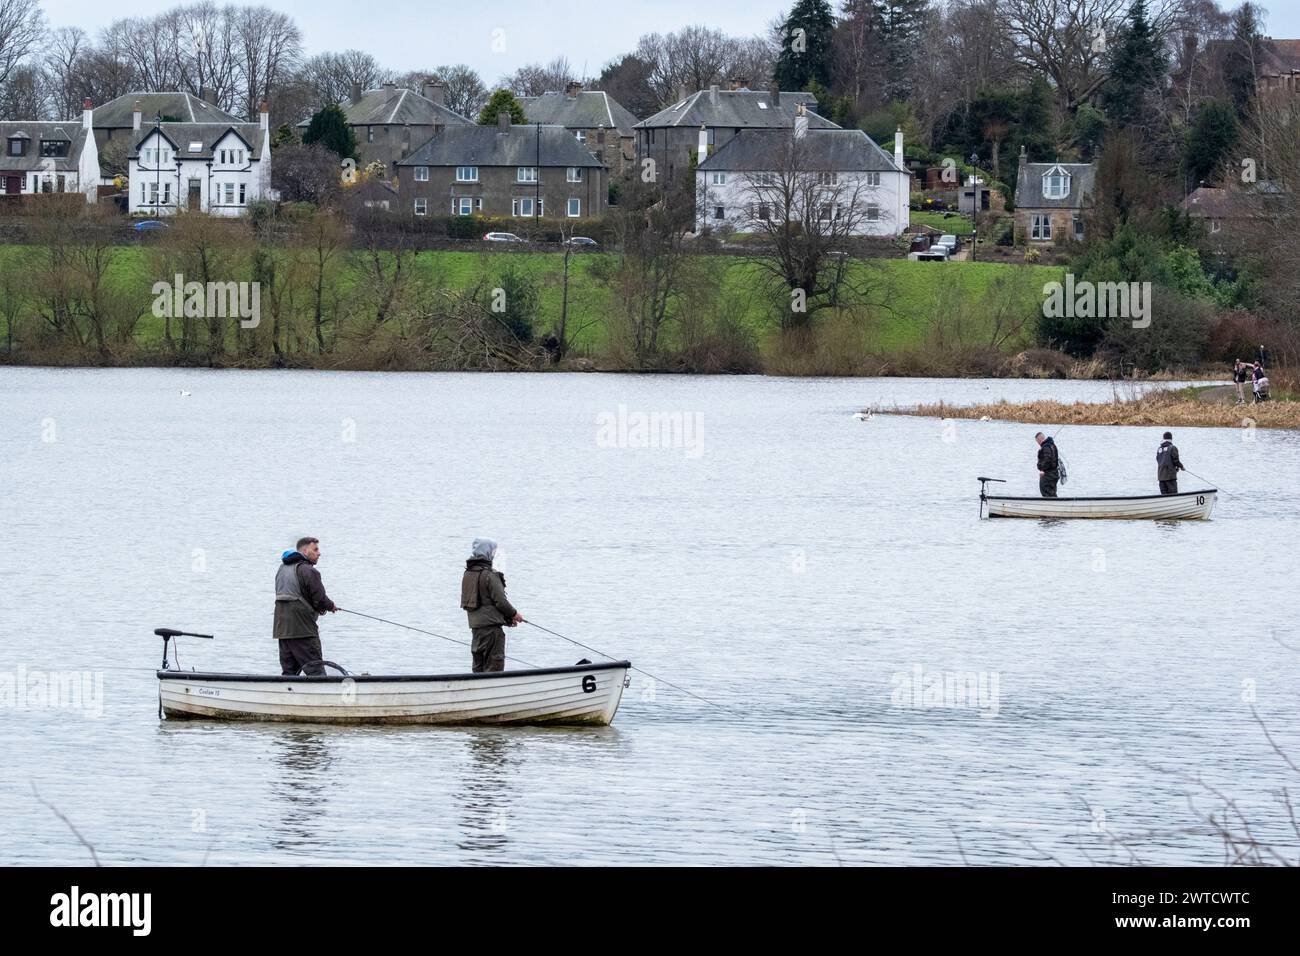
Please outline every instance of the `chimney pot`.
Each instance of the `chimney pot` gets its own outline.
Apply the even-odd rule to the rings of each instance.
[[[142,111],[142,107],[140,101],[136,100],[133,105],[133,130],[139,131],[141,127]]]
[[[439,106],[445,106],[445,86],[436,78],[430,78],[424,82],[424,96]]]

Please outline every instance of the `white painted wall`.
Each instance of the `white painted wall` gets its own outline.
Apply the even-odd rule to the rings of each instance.
[[[880,171],[878,185],[868,185],[866,172],[839,172],[837,187],[831,187],[831,194],[838,192],[842,204],[856,195],[859,208],[853,235],[868,237],[896,237],[906,230],[910,222],[909,203],[910,175],[905,173]],[[724,183],[714,182],[715,172],[697,171],[697,196],[704,197],[697,212],[697,231],[705,226],[715,229],[725,225],[743,233],[763,231],[764,227],[751,218],[751,209],[757,198],[753,185],[756,173],[726,172]],[[878,207],[878,218],[873,221],[867,220],[867,208],[870,204]],[[718,206],[724,207],[725,219],[717,219],[714,212]]]

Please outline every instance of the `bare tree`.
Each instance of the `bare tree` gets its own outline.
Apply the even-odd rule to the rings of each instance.
[[[77,114],[84,93],[80,92],[80,75],[82,66],[90,51],[90,42],[84,31],[76,27],[62,27],[51,32],[46,40],[42,66],[48,109],[53,116],[60,119],[71,118]]]
[[[488,92],[479,74],[466,64],[440,65],[432,74],[444,85],[445,106],[461,116],[476,118],[487,100]]]
[[[0,0],[0,87],[6,86],[14,69],[32,54],[44,37],[45,30],[44,19],[38,0]]]
[[[784,133],[772,159],[772,168],[743,174],[743,195],[748,204],[746,228],[766,240],[751,258],[765,275],[773,300],[778,303],[782,329],[809,328],[816,313],[824,309],[846,305],[868,291],[859,281],[861,270],[855,270],[848,254],[854,239],[868,232],[867,222],[889,222],[889,212],[880,205],[864,175],[837,171],[806,135],[798,137],[793,130]]]
[[[313,56],[303,63],[301,73],[302,79],[317,93],[319,105],[345,102],[350,95],[353,85],[359,85],[362,90],[373,88],[390,77],[390,73],[382,68],[371,54],[358,50],[348,50],[340,53],[326,53]]]
[[[234,19],[235,35],[239,56],[237,71],[241,87],[239,110],[249,118],[256,117],[261,101],[270,101],[274,90],[286,84],[301,58],[302,48],[301,32],[292,19],[284,14],[265,7],[246,7],[238,9]]]
[[[517,95],[528,96],[538,96],[550,91],[563,91],[569,82],[575,79],[571,65],[566,57],[560,56],[546,64],[528,64],[516,70],[514,74],[502,78],[500,86],[509,89]]]

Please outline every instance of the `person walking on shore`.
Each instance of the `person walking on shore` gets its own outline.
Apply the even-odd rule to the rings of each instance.
[[[1040,477],[1039,481],[1040,493],[1042,497],[1057,497],[1057,486],[1060,479],[1060,460],[1058,450],[1053,439],[1040,432],[1034,436],[1039,448],[1037,455],[1037,466]]]
[[[1238,397],[1236,404],[1241,405],[1247,404],[1244,395],[1244,384],[1250,380],[1251,374],[1251,367],[1240,359],[1236,359],[1233,372],[1233,379]]]
[[[472,669],[474,673],[504,670],[506,641],[503,626],[516,627],[524,618],[507,599],[504,575],[493,569],[492,563],[498,547],[494,541],[482,538],[473,540],[471,557],[467,560],[461,588],[461,608],[466,611],[472,635]]]
[[[317,620],[324,613],[337,611],[337,607],[326,593],[320,575],[315,566],[320,558],[319,540],[313,537],[304,537],[298,540],[295,549],[283,552],[275,580],[275,605],[273,633],[278,642],[282,675],[293,676],[301,669],[307,676],[322,676],[325,672],[322,664],[322,648]]]
[[[1171,431],[1163,433],[1163,440],[1157,450],[1156,457],[1158,468],[1158,482],[1161,495],[1169,495],[1178,493],[1177,475],[1179,471],[1184,470],[1177,447],[1173,444]]]

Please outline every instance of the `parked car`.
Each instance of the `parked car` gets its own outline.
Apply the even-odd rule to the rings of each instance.
[[[133,224],[133,230],[143,232],[151,231],[169,228],[167,223],[157,219],[141,220]]]
[[[948,249],[944,246],[935,244],[927,250],[915,253],[916,261],[947,261],[949,257]]]
[[[525,241],[515,234],[507,232],[488,232],[483,237],[483,241],[494,242],[512,242],[521,243]]]
[[[909,246],[909,252],[923,252],[929,250],[932,244],[929,237],[925,235],[916,235],[911,238]]]
[[[573,236],[566,240],[564,243],[577,249],[591,250],[599,247],[598,242],[588,237],[578,236]]]
[[[955,253],[959,247],[959,240],[957,236],[953,234],[945,234],[940,236],[936,243],[937,245],[941,245],[947,248],[949,255]]]

